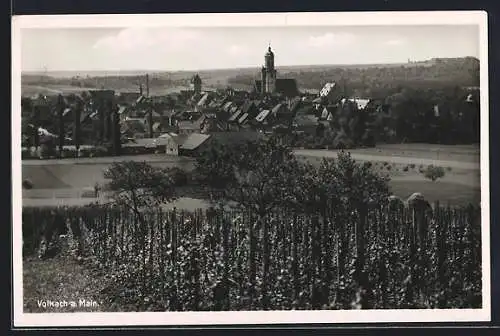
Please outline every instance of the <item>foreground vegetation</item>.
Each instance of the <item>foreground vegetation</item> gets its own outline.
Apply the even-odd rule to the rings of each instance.
[[[79,208],[23,209],[24,256],[37,255],[45,259],[59,254],[63,240],[71,247],[77,258],[104,272],[106,285],[100,293],[111,310],[137,311],[331,309],[434,308],[477,308],[481,306],[481,278],[480,209],[476,204],[458,208],[443,207],[436,203],[432,208],[419,194],[405,202],[390,195],[386,178],[375,173],[370,163],[358,164],[346,153],[341,153],[337,160],[324,160],[318,168],[299,161],[287,148],[272,141],[232,146],[214,146],[198,157],[193,178],[206,188],[215,206],[208,210],[195,212],[161,211],[159,206],[176,198],[176,188],[186,183],[181,170],[156,168],[142,162],[116,162],[105,173],[110,183],[105,187],[113,193],[109,204]]]
[[[107,284],[100,294],[109,300],[109,309],[130,311],[242,310],[254,310],[384,308],[477,308],[481,306],[480,237],[479,209],[473,207],[460,209],[438,208],[423,218],[424,224],[417,222],[409,210],[395,211],[376,207],[363,218],[357,212],[341,216],[333,211],[324,217],[277,213],[260,224],[251,214],[238,212],[184,213],[153,211],[143,214],[147,220],[138,224],[127,210],[97,208],[58,209],[57,214],[71,220],[72,236],[82,256],[87,256],[106,276]],[[25,254],[39,249],[29,229],[42,230],[55,219],[48,209],[25,209]],[[356,234],[357,223],[364,220],[366,225],[362,235]]]

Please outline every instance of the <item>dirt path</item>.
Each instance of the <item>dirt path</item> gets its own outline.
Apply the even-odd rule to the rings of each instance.
[[[114,162],[129,161],[140,161],[164,163],[186,163],[191,162],[194,160],[189,158],[176,156],[170,156],[163,154],[149,154],[147,155],[132,155],[128,156],[106,157],[82,158],[74,159],[76,158],[58,159],[43,160],[35,159],[22,161],[22,166],[45,166],[68,165],[77,165],[110,164]]]
[[[459,169],[480,170],[480,163],[458,161],[438,160],[424,158],[406,157],[397,156],[375,155],[354,153],[350,153],[353,159],[361,161],[375,161],[384,162],[384,161],[397,164],[433,165],[455,168]],[[338,152],[326,150],[295,150],[295,155],[310,157],[320,157],[333,158],[337,156]]]

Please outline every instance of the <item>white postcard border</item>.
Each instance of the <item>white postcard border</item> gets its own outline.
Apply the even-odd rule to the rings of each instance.
[[[22,16],[12,17],[12,164],[13,226],[12,246],[13,250],[13,279],[14,327],[37,327],[46,326],[59,327],[82,326],[92,327],[103,326],[188,325],[263,324],[332,323],[431,322],[460,322],[487,321],[491,320],[490,273],[490,240],[489,141],[488,72],[488,44],[487,13],[482,11],[438,11],[434,12],[367,12],[345,13],[278,13],[224,14],[168,14],[124,15],[76,15]],[[390,25],[478,25],[480,50],[481,149],[482,264],[483,281],[482,285],[483,309],[407,310],[359,310],[337,311],[306,311],[198,312],[130,313],[42,313],[31,314],[23,312],[22,226],[21,147],[21,113],[20,109],[21,85],[21,29],[28,28],[98,27],[165,26],[200,27],[261,26],[343,26]]]

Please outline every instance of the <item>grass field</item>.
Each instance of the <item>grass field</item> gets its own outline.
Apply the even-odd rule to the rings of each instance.
[[[479,156],[479,149],[475,146],[454,146],[407,144],[403,145],[387,145],[366,149],[357,149],[352,151],[354,158],[368,158],[373,164],[373,168],[382,174],[387,175],[391,178],[389,185],[394,194],[405,199],[415,192],[420,192],[431,202],[439,201],[444,204],[457,205],[464,205],[470,203],[479,203],[481,198],[481,187]],[[329,157],[334,155],[334,151],[302,150],[299,153],[301,158],[310,162],[315,165],[319,165],[324,156]],[[434,182],[426,179],[420,171],[430,164],[438,165],[445,168],[445,176]]]
[[[368,159],[373,162],[373,167],[381,173],[389,175],[391,179],[390,186],[394,194],[406,198],[414,192],[421,192],[431,201],[439,201],[445,204],[460,205],[471,202],[476,203],[480,201],[480,190],[479,149],[475,146],[445,146],[409,144],[407,145],[388,145],[367,149],[357,149],[351,151],[354,158],[364,160]],[[93,187],[96,182],[102,184],[106,182],[103,176],[103,172],[111,162],[118,160],[138,160],[150,162],[155,166],[170,167],[176,166],[185,169],[191,169],[194,165],[192,159],[173,157],[168,157],[161,155],[147,155],[141,156],[102,158],[70,159],[45,161],[35,160],[23,161],[22,175],[33,182],[35,189],[23,191],[23,205],[84,204],[95,200],[79,198],[82,188]],[[320,163],[323,157],[334,157],[337,152],[322,150],[296,150],[298,157],[316,165]],[[433,182],[424,178],[420,170],[424,168],[429,164],[437,164],[445,167],[445,176],[440,180]],[[203,202],[195,199],[183,198],[178,207],[189,209],[205,206]]]

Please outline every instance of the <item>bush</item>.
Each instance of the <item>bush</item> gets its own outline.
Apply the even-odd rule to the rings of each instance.
[[[34,187],[33,182],[29,179],[24,179],[22,182],[22,188],[25,189],[32,189]]]
[[[62,159],[63,158],[71,158],[76,157],[76,149],[70,149],[64,148],[61,154]]]
[[[409,171],[409,167],[407,166],[406,165],[403,169],[404,172],[408,172]]]
[[[173,167],[175,168],[170,168],[168,171],[173,180],[174,186],[177,187],[182,187],[187,185],[189,181],[189,177],[187,173],[183,170],[177,167]]]
[[[436,181],[436,180],[445,176],[445,171],[443,167],[430,165],[423,171],[424,176],[428,179],[433,180],[431,181]]]
[[[97,146],[99,147],[94,148],[93,152],[95,157],[100,157],[107,156],[108,154],[108,149],[106,147],[102,146]]]
[[[33,158],[33,156],[30,150],[28,149],[23,149],[22,152],[22,159],[28,159]]]
[[[408,166],[412,169],[415,169],[416,165],[415,164],[411,164]]]
[[[90,150],[86,149],[80,149],[79,156],[80,157],[90,157]]]

